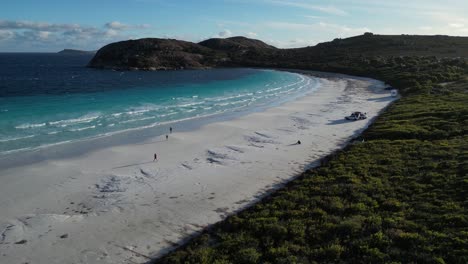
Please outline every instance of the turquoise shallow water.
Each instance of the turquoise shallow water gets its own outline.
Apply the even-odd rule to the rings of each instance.
[[[283,102],[313,91],[318,85],[317,80],[294,73],[270,70],[244,69],[225,69],[221,70],[190,71],[190,73],[157,73],[156,77],[150,73],[146,73],[130,85],[126,83],[109,88],[80,92],[79,86],[98,86],[102,84],[95,80],[82,81],[74,85],[79,89],[68,89],[72,92],[60,93],[60,85],[51,92],[47,89],[42,93],[35,90],[24,95],[10,94],[0,97],[0,155],[85,139],[105,136],[132,130],[139,130],[208,116],[232,114],[238,112],[244,113]],[[132,75],[128,72],[113,72],[114,76],[127,74]],[[149,76],[157,80],[140,81]],[[90,77],[101,72],[92,71]],[[164,82],[156,81],[164,78]],[[86,75],[80,78],[86,80]],[[41,76],[33,78],[45,78]]]

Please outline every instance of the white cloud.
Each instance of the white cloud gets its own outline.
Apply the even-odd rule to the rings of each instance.
[[[352,27],[344,25],[322,22],[308,23],[295,23],[276,21],[269,21],[261,25],[268,30],[273,30],[281,32],[288,32],[290,37],[283,38],[283,40],[269,40],[268,43],[281,48],[294,48],[298,47],[311,46],[323,41],[328,41],[335,38],[344,38],[362,34],[366,32],[371,32],[371,29],[364,27]]]
[[[443,12],[439,11],[433,11],[431,12],[425,12],[424,14],[425,16],[430,18],[431,22],[432,20],[434,24],[445,25],[443,24],[447,25],[452,28],[464,28],[468,23],[468,18],[464,16],[460,16],[454,13]]]
[[[323,28],[327,30],[331,30],[336,32],[339,33],[347,35],[345,36],[356,35],[361,34],[367,32],[371,32],[370,28],[364,27],[359,27],[357,28],[349,27],[345,25],[331,24],[329,23],[319,22],[318,25]]]
[[[429,11],[423,13],[428,16],[435,20],[446,22],[447,21],[455,21],[464,22],[468,21],[468,18],[457,15],[456,13],[439,11]]]
[[[463,28],[464,26],[464,24],[460,23],[450,23],[449,26],[453,28]]]
[[[224,29],[224,30],[218,33],[215,37],[223,38],[227,38],[232,36],[234,34],[228,29]]]
[[[457,12],[452,12],[442,11],[438,11],[424,12],[425,17],[428,17],[433,24],[431,30],[426,33],[429,34],[433,34],[454,35],[466,35],[468,31],[468,18],[465,16],[458,15]]]
[[[303,17],[306,17],[304,18],[313,19],[320,19],[324,18],[320,16],[307,15]]]
[[[80,26],[76,24],[58,24],[42,22],[23,21],[1,20],[0,21],[0,29],[21,30],[38,30],[55,32],[57,31],[68,30],[76,28],[79,28]]]
[[[302,2],[282,1],[272,0],[268,0],[265,2],[277,5],[289,6],[298,8],[311,10],[329,14],[343,16],[348,14],[347,12],[334,6],[330,5],[325,6],[323,5],[318,5]]]
[[[118,21],[113,21],[105,24],[105,27],[109,29],[116,30],[120,30],[139,29],[146,29],[152,27],[148,24],[144,24],[136,25],[125,24]]]
[[[271,39],[264,41],[267,43],[278,48],[297,48],[311,46],[316,45],[318,42],[314,40],[308,39],[296,38],[294,39],[286,40],[284,41]]]
[[[14,33],[12,31],[8,30],[0,30],[0,41],[2,41],[7,40],[14,36]]]
[[[59,50],[65,48],[90,49],[96,49],[108,43],[127,39],[131,36],[126,32],[130,31],[138,36],[139,30],[150,28],[148,24],[136,25],[131,25],[125,24],[115,21],[107,23],[100,27],[83,26],[78,24],[63,24],[42,22],[26,21],[0,20],[0,50],[5,51],[21,51],[40,50],[49,51],[53,49]]]
[[[52,33],[47,31],[39,31],[38,34],[38,38],[42,40],[47,40]]]
[[[113,22],[109,22],[105,24],[105,28],[106,27],[112,30],[122,30],[128,28],[128,25],[122,23],[117,21],[111,21]]]
[[[118,30],[112,29],[108,29],[110,30],[105,31],[105,36],[108,37],[113,37],[118,36],[119,32],[118,34]]]
[[[250,38],[254,38],[258,37],[258,34],[254,32],[247,32],[245,35]]]
[[[336,37],[345,37],[362,34],[366,32],[372,31],[366,27],[351,27],[344,25],[335,24],[322,22],[307,24],[302,23],[298,23],[280,22],[276,21],[274,22],[266,22],[265,26],[273,29],[293,31],[300,31],[304,34],[314,34],[319,31],[332,33],[336,35]]]

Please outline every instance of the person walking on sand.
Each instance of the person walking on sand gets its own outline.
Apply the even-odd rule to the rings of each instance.
[[[153,163],[156,159],[157,161],[157,154],[155,152],[154,157]]]
[[[168,140],[168,135],[166,133],[166,140]]]
[[[171,134],[172,132],[172,127],[169,128],[170,132]]]

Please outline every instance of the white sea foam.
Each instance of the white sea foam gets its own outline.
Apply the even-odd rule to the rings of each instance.
[[[94,129],[96,126],[93,125],[93,126],[84,127],[80,128],[73,129],[69,129],[69,131],[74,132],[76,132],[90,129]]]
[[[196,105],[204,104],[205,102],[206,101],[202,101],[200,102],[196,102],[184,104],[178,105],[178,107],[188,107]]]
[[[128,111],[114,113],[110,115],[114,117],[119,117],[123,115],[131,115],[129,116],[136,115],[144,115],[142,114],[152,111],[157,110],[160,108],[153,106],[149,106],[140,108],[132,109],[128,109]]]
[[[22,124],[18,126],[15,126],[16,129],[27,129],[31,128],[42,127],[46,125],[46,123],[39,123],[35,124],[25,123],[27,124]]]
[[[5,142],[14,141],[30,138],[37,136],[35,135],[29,135],[27,136],[20,137],[16,137],[4,138],[0,139],[0,142]]]
[[[214,106],[226,106],[232,104],[229,102],[226,103],[214,104]]]
[[[213,101],[217,102],[224,101],[237,98],[253,95],[253,93],[246,93],[244,94],[239,94],[230,96],[222,97],[217,97],[209,99],[209,101]]]
[[[276,91],[282,89],[282,87],[279,87],[275,88],[267,89],[266,92]]]
[[[250,98],[248,99],[246,99],[238,101],[234,101],[229,104],[236,105],[234,104],[239,104],[251,101],[253,99]]]
[[[65,127],[69,125],[77,124],[82,123],[89,123],[102,116],[99,114],[89,114],[78,118],[67,119],[49,122],[47,123],[55,126],[58,125],[62,127]]]
[[[140,115],[145,113],[151,111],[150,109],[144,109],[142,110],[136,110],[124,112],[125,114],[132,115]]]
[[[157,118],[154,116],[150,116],[152,117],[147,117],[135,119],[132,119],[120,122],[121,123],[129,123],[134,122],[147,120]]]
[[[168,112],[170,113],[158,115],[158,117],[164,117],[177,114],[177,112]]]

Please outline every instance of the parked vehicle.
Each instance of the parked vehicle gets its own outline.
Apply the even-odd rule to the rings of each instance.
[[[352,121],[362,120],[367,118],[367,114],[366,113],[358,112],[352,112],[350,116],[346,116],[345,119],[348,120],[354,120]]]

